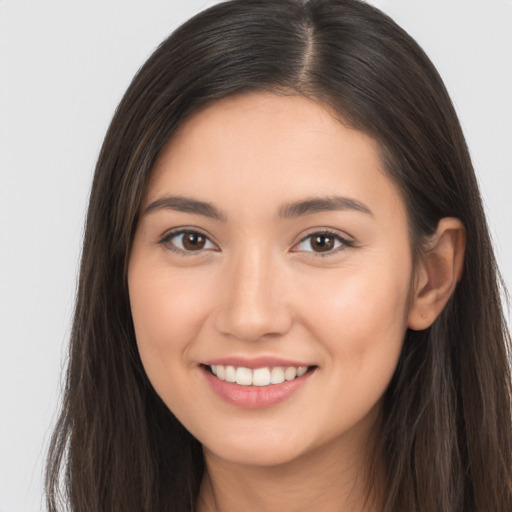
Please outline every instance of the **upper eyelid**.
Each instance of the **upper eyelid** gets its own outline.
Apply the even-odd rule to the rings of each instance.
[[[183,227],[171,228],[163,232],[159,237],[157,241],[163,241],[167,239],[172,238],[181,234],[189,232],[196,233],[208,238],[211,242],[216,244],[213,237],[202,229],[193,227],[188,227]]]
[[[304,251],[295,250],[291,252],[300,252],[313,254],[317,256],[327,257],[335,254],[339,252],[340,250],[353,247],[355,245],[352,237],[347,235],[343,235],[336,230],[328,229],[317,229],[301,237],[299,241],[293,244],[292,249],[302,243],[306,240],[314,235],[326,235],[331,236],[335,238],[341,242],[341,246],[325,252]]]
[[[316,234],[324,234],[331,235],[343,241],[352,241],[353,238],[345,232],[340,232],[339,230],[331,228],[312,228],[312,230],[305,234],[300,237],[299,242],[303,241],[308,238]]]
[[[343,232],[333,228],[312,228],[312,230],[305,234],[301,235],[298,241],[293,244],[293,247],[300,243],[312,236],[318,234],[323,234],[330,235],[338,239],[346,244],[354,244],[355,242],[354,237],[345,232]]]

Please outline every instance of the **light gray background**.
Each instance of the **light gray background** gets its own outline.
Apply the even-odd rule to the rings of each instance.
[[[0,512],[30,512],[42,510],[41,497],[43,460],[58,401],[60,374],[69,332],[83,220],[93,168],[103,136],[115,107],[135,72],[161,40],[180,23],[205,6],[215,3],[202,0],[0,0],[0,461]],[[479,177],[498,256],[508,286],[512,288],[512,236],[509,229],[512,218],[512,0],[375,0],[371,2],[390,14],[422,44],[444,78],[460,116]]]

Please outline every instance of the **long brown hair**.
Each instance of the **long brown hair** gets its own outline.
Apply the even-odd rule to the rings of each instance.
[[[407,332],[400,361],[384,399],[381,441],[387,470],[385,511],[504,512],[512,509],[512,432],[508,334],[500,298],[499,278],[475,176],[457,116],[438,73],[419,46],[386,15],[359,0],[236,0],[216,5],[189,20],[164,41],[137,74],[116,111],[98,159],[89,204],[63,404],[50,447],[46,479],[47,506],[52,512],[66,505],[75,512],[121,511],[126,512],[193,512],[204,467],[200,443],[185,430],[153,390],[138,356],[126,283],[126,268],[142,196],[157,155],[186,117],[206,103],[245,90],[268,90],[281,94],[292,92],[322,101],[334,109],[345,122],[377,139],[385,168],[402,193],[408,211],[413,249],[417,249],[444,216],[459,217],[467,231],[467,246],[463,277],[443,313],[428,330]]]

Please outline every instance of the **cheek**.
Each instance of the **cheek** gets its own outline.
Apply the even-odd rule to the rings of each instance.
[[[329,379],[329,386],[325,387],[319,423],[330,427],[334,436],[341,425],[347,428],[369,418],[369,425],[374,417],[369,411],[378,411],[379,403],[391,380],[399,359],[407,326],[407,314],[409,298],[409,270],[406,264],[397,272],[391,267],[379,271],[375,267],[370,271],[352,268],[347,272],[339,272],[336,279],[325,283],[322,287],[311,287],[308,302],[309,330],[327,353],[322,373]],[[332,404],[340,404],[334,409]]]
[[[393,373],[399,357],[407,325],[411,276],[411,262],[403,258],[395,263],[391,260],[366,266],[362,265],[336,270],[336,275],[324,281],[321,286],[309,286],[309,292],[301,294],[308,298],[301,308],[308,311],[309,329],[314,332],[330,355],[331,364],[337,367],[340,375],[353,377],[354,381],[374,378],[386,385]]]
[[[142,362],[151,381],[157,388],[159,380],[171,377],[176,374],[168,370],[183,371],[181,365],[186,357],[187,349],[201,328],[206,313],[204,302],[204,283],[196,272],[171,272],[160,264],[151,265],[139,264],[135,261],[130,266],[129,279],[130,301],[137,343]]]
[[[392,337],[397,333],[403,333],[407,320],[408,287],[406,282],[400,283],[388,276],[382,275],[375,279],[370,278],[364,279],[354,275],[344,281],[343,289],[334,291],[331,296],[329,318],[331,326],[338,317],[337,328],[341,327],[338,332],[345,333],[348,340],[353,339],[359,341],[351,348],[364,350],[365,348],[377,345],[380,339]]]
[[[181,420],[186,421],[190,408],[187,404],[187,397],[195,394],[190,378],[191,364],[187,355],[190,346],[201,326],[201,298],[196,285],[187,278],[181,279],[176,272],[172,279],[167,269],[160,269],[156,266],[147,267],[134,265],[129,275],[130,300],[138,350],[146,374],[152,386],[169,409],[173,411],[181,411]]]

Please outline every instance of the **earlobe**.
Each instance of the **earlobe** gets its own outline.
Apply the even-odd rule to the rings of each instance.
[[[408,321],[409,328],[416,330],[422,330],[428,328],[440,314],[454,291],[457,283],[462,275],[466,242],[465,229],[461,221],[455,218],[444,218],[439,222],[436,232],[431,238],[422,252],[416,271],[415,282]]]

